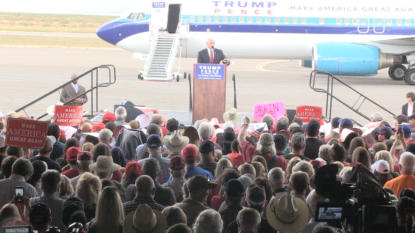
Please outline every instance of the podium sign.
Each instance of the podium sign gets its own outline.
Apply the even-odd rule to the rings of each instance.
[[[225,112],[226,102],[226,65],[220,64],[194,64],[193,81],[193,123],[198,120],[206,118],[210,120],[211,118],[216,117],[219,121],[223,122],[223,113]]]

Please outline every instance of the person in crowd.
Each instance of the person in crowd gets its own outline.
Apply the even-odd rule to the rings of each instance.
[[[47,170],[47,165],[45,162],[41,161],[34,161],[32,164],[33,168],[33,172],[26,182],[30,184],[35,188],[39,195],[43,194],[42,193],[42,191],[40,187],[40,181],[41,175]]]
[[[98,176],[88,172],[84,172],[80,177],[78,181],[78,183],[76,187],[76,197],[82,200],[83,205],[85,214],[86,214],[87,220],[88,222],[95,218],[96,205],[97,203],[99,193],[102,189],[102,185],[101,181]]]
[[[113,134],[111,130],[107,129],[104,129],[99,132],[99,139],[101,143],[105,144],[109,147],[111,152],[111,156],[113,157],[113,161],[117,164],[118,164],[122,167],[125,167],[127,162],[126,161],[124,153],[120,147],[116,146],[111,146]]]
[[[271,133],[274,133],[274,126],[275,122],[273,116],[269,114],[265,114],[265,116],[264,114],[261,120],[261,123],[266,123],[267,127],[268,127],[268,131]]]
[[[277,167],[270,170],[268,174],[268,179],[270,182],[272,191],[272,195],[277,197],[281,197],[282,196],[290,193],[284,186],[285,178],[285,174],[283,170],[282,172],[282,169]]]
[[[410,188],[415,190],[415,178],[414,174],[415,162],[415,155],[409,152],[404,152],[401,156],[399,163],[401,168],[401,175],[385,183],[383,187],[391,188],[397,196],[398,195],[399,195],[402,189],[406,188]]]
[[[306,201],[306,197],[305,199],[307,188],[309,188],[309,177],[307,173],[306,172],[298,171],[292,173],[289,180],[289,185],[292,191],[292,195],[304,201],[304,204]]]
[[[226,154],[227,157],[231,159],[232,165],[233,167],[237,167],[244,162],[244,158],[242,154],[240,153],[239,149],[239,145],[238,140],[234,140],[231,145],[232,153],[230,153]]]
[[[112,187],[106,187],[100,193],[98,199],[96,210],[95,218],[89,223],[88,233],[102,232],[103,233],[107,232],[110,233],[123,233],[124,215],[123,206],[120,197],[116,188]]]
[[[291,175],[294,172],[292,171],[294,166],[301,161],[303,161],[299,158],[294,157],[296,158],[291,159],[289,163],[288,164],[287,168],[285,172],[285,183],[287,184],[289,183],[289,179]]]
[[[325,141],[328,142],[332,139],[339,139],[340,135],[333,130],[336,129],[339,127],[339,119],[341,118],[337,117],[334,117],[331,122],[331,129],[329,134],[325,136]]]
[[[280,134],[276,134],[273,136],[273,140],[275,145],[276,150],[276,154],[279,155],[283,156],[285,155],[284,151],[287,146],[288,139],[287,141],[287,139],[284,135]],[[271,169],[270,167],[269,169]]]
[[[187,220],[186,216],[182,210],[178,207],[174,206],[168,206],[170,207],[166,207],[162,212],[164,215],[166,219],[168,228],[172,227],[174,225],[182,223],[183,224],[187,224]]]
[[[114,124],[117,126],[123,125],[127,125],[129,123],[125,122],[127,116],[127,112],[125,108],[121,106],[119,106],[115,111],[115,115],[116,119],[114,120]]]
[[[79,148],[80,146],[78,139],[74,138],[69,138],[65,143],[63,150],[63,156],[61,158],[57,159],[57,162],[59,162],[61,166],[62,167],[66,165],[67,159],[67,150],[72,147],[76,147]]]
[[[84,151],[91,152],[94,146],[95,145],[89,142],[85,142],[87,143],[82,144],[81,149],[81,151]]]
[[[6,150],[6,154],[9,156],[15,156],[19,158],[21,157],[25,157],[24,154],[23,148],[22,147],[8,146]]]
[[[305,145],[306,145],[303,153],[305,157],[307,157],[312,160],[316,159],[318,157],[318,153],[320,146],[326,144],[326,142],[318,139],[319,135],[320,124],[317,120],[313,119],[307,124],[307,136],[305,141]]]
[[[162,145],[161,138],[157,135],[152,135],[151,134],[147,140],[146,148],[149,153],[149,158],[144,159],[137,161],[143,165],[146,161],[147,160],[151,158],[156,159],[159,163],[161,170],[161,174],[159,178],[159,182],[163,184],[168,181],[169,175],[170,174],[169,169],[170,160],[166,158],[165,158],[161,155],[162,149]]]
[[[188,225],[181,223],[177,223],[179,224],[176,224],[172,226],[166,230],[166,233],[193,233],[192,229],[187,226]]]
[[[179,130],[179,125],[180,125],[179,121],[174,118],[170,118],[170,120],[169,118],[166,124],[166,128],[168,131],[169,132],[168,135],[171,133],[172,133],[177,130]]]
[[[125,192],[125,188],[123,187],[121,183],[113,178],[113,175],[115,171],[119,171],[120,167],[120,165],[114,163],[111,156],[101,155],[102,156],[98,156],[97,161],[89,166],[90,168],[94,173],[96,175],[101,179],[108,179],[112,181],[120,191],[120,196],[124,196]]]
[[[46,233],[49,227],[52,223],[51,209],[46,204],[42,203],[38,203],[36,204],[31,206],[29,214],[29,220],[30,224],[34,230],[35,230],[39,233]]]
[[[59,189],[59,198],[63,200],[66,200],[73,196],[74,192],[74,190],[68,177],[64,175],[61,174],[61,183]]]
[[[181,151],[182,153],[183,148],[188,145],[189,141],[189,138],[185,136],[182,136],[181,132],[179,130],[175,130],[163,138],[163,142],[164,146],[168,149],[170,153],[166,158],[170,159],[175,156],[182,156]]]
[[[183,193],[182,189],[183,185],[186,181],[185,177],[186,173],[186,167],[185,160],[180,156],[173,156],[175,157],[171,158],[169,168],[172,179],[164,184],[163,183],[163,187],[168,187],[172,189],[174,193],[176,200],[176,202],[180,202],[183,201]]]
[[[260,214],[256,209],[252,208],[245,208],[238,212],[236,219],[236,221],[232,222],[228,227],[226,231],[228,233],[235,233],[239,232],[250,233],[259,233],[266,232],[261,230],[260,231],[261,223],[261,219],[262,221]],[[267,231],[267,232],[271,232],[275,231],[275,230],[271,228],[271,231]]]
[[[208,171],[197,166],[196,165],[196,160],[198,156],[197,148],[192,145],[189,145],[182,149],[182,154],[186,164],[186,169],[187,171],[185,177],[186,179],[190,179],[192,177],[196,175],[201,175],[207,177],[209,177],[210,180],[214,180],[214,178],[213,174]]]
[[[209,171],[212,175],[213,173],[214,175],[217,163],[216,161],[215,163],[214,154],[214,147],[215,147],[212,141],[207,140],[203,140],[205,141],[202,141],[199,148],[199,152],[200,152],[202,160],[201,162],[197,164],[197,166],[203,169]]]
[[[63,155],[63,152],[64,144],[59,141],[60,135],[60,130],[59,125],[55,123],[51,123],[50,125],[49,123],[47,135],[49,136],[53,136],[55,139],[53,145],[53,149],[51,154],[50,155],[50,160],[51,158],[54,162],[55,161]]]
[[[213,209],[218,211],[221,205],[225,200],[224,195],[225,186],[228,181],[232,179],[238,179],[240,176],[239,172],[235,169],[227,169],[218,177],[217,182],[217,187],[215,193],[218,193],[212,197],[210,201],[210,207]]]
[[[127,189],[128,186],[131,185],[135,185],[135,182],[137,178],[141,175],[142,175],[142,165],[136,161],[131,161],[126,165],[124,174],[121,182],[124,188]]]
[[[183,133],[183,136],[187,136],[189,139],[189,144],[192,144],[196,146],[197,147],[199,147],[200,143],[200,139],[199,134],[196,128],[192,126],[190,126],[185,129]]]
[[[24,188],[23,196],[30,198],[39,196],[36,190],[31,184],[25,182],[33,172],[33,168],[32,163],[28,160],[24,158],[19,158],[13,163],[10,177],[5,179],[0,180],[0,207],[1,207],[13,200],[15,195],[15,187],[20,186]]]
[[[187,224],[190,228],[195,223],[196,219],[201,212],[210,208],[205,206],[210,190],[216,188],[217,184],[212,182],[209,182],[207,178],[203,176],[199,175],[195,175],[189,180],[188,187],[190,193],[189,198],[185,198],[181,203],[177,203],[174,205],[183,210],[187,218]],[[223,229],[221,227],[220,231]],[[220,215],[219,218],[220,220]]]
[[[391,128],[392,127],[386,126],[382,126],[384,127],[378,127],[375,129],[378,134],[378,139],[377,141],[382,143],[386,141],[387,139],[388,141],[393,134],[393,132]]]
[[[124,215],[126,216],[130,213],[135,211],[140,204],[145,204],[156,210],[161,211],[166,207],[158,203],[154,200],[154,197],[156,190],[153,179],[149,176],[147,175],[143,175],[138,178],[137,177],[136,183],[134,188],[134,192],[137,196],[131,201],[123,203]]]
[[[414,199],[407,197],[402,197],[396,204],[396,210],[398,218],[398,231],[396,232],[403,233],[409,233],[413,232],[413,216],[415,213],[415,203]]]
[[[236,138],[234,129],[232,128],[234,127],[226,127],[228,128],[224,128],[223,139],[223,140],[224,145],[222,151],[223,155],[232,154],[230,153],[235,153],[232,147],[232,143],[234,142]],[[236,152],[239,150],[235,150]]]
[[[53,218],[51,224],[52,226],[56,226],[63,232],[67,230],[61,221],[62,217],[62,213],[64,200],[61,199],[56,195],[59,194],[61,182],[61,176],[58,171],[54,170],[48,170],[42,174],[41,179],[41,183],[42,195],[38,197],[34,197],[30,198],[30,202],[31,206],[37,203],[41,203],[45,204],[49,207],[51,211],[51,215]]]
[[[51,160],[51,155],[53,151],[56,140],[54,136],[47,136],[46,139],[44,146],[40,151],[39,149],[39,154],[36,156],[30,158],[31,163],[32,162],[38,160],[43,161],[48,165],[48,169],[53,169],[59,171],[57,172],[61,172],[61,168],[59,164],[52,159]]]
[[[243,209],[242,203],[245,199],[245,188],[241,182],[237,179],[231,179],[226,183],[225,188],[224,197],[225,201],[224,201],[219,209],[219,213],[221,216],[223,222],[223,226],[225,230],[232,221],[236,220],[236,217],[239,211]]]
[[[310,161],[310,159],[309,158],[304,156],[303,154],[305,147],[306,147],[304,134],[300,133],[294,133],[291,138],[290,144],[292,152],[284,156],[283,156],[286,160],[289,163],[291,159],[297,157],[301,159],[301,160]]]
[[[363,147],[366,148],[365,142],[364,142],[363,138],[359,137],[354,137],[356,138],[353,138],[349,146],[349,148],[347,152],[348,156],[347,154],[345,161],[351,163],[352,161],[352,155],[355,149],[359,147]]]
[[[152,123],[158,125],[160,128],[162,132],[162,136],[160,137],[163,137],[168,134],[169,131],[164,127],[164,123],[163,117],[158,110],[153,109],[153,113],[154,113],[151,117],[150,121],[150,125]]]
[[[253,168],[252,164],[248,163],[245,163],[241,164],[238,168],[238,172],[239,170],[240,175],[249,174],[249,176],[253,179],[251,180],[255,179],[256,175],[256,171],[254,167]]]
[[[12,221],[22,221],[22,218],[19,212],[19,211],[18,207],[14,204],[10,203],[3,205],[2,208],[0,210],[0,226],[4,226],[8,223]]]
[[[315,215],[318,201],[319,202],[328,202],[329,200],[317,194],[315,190],[312,190],[309,194],[306,199],[306,203],[310,210],[311,218],[309,223],[305,229],[304,228],[304,232],[311,232],[312,228],[314,228],[316,224],[315,219]]]
[[[2,162],[7,156],[8,156],[6,152],[7,148],[6,143],[6,135],[4,134],[0,134],[0,166]]]
[[[214,127],[208,122],[202,122],[199,127],[198,130],[200,137],[202,141],[211,141],[213,136],[213,131]],[[214,148],[217,149],[222,150],[222,147],[218,144],[214,142],[211,142],[214,144]]]
[[[142,131],[143,130],[135,129],[130,129],[124,128],[118,135],[117,140],[115,144],[115,146],[120,147],[121,149],[124,153],[126,161],[128,162],[134,159],[135,159],[136,151],[137,146],[138,146],[147,142],[147,139],[145,135]]]
[[[77,74],[73,74],[71,77],[71,83],[62,88],[60,102],[65,103],[68,105],[80,106],[86,104],[88,100],[88,98],[85,92],[85,88],[82,86],[78,84],[78,78]],[[78,98],[74,98],[78,96],[79,95],[80,95]]]
[[[324,165],[333,163],[332,158],[329,153],[331,147],[332,146],[327,144],[325,145],[320,146],[319,153],[319,157],[315,160],[321,161]]]
[[[77,184],[80,177],[80,176],[86,172],[92,172],[92,171],[89,167],[89,165],[93,163],[93,156],[90,152],[86,151],[81,151],[81,152],[77,154],[77,166],[79,173],[79,175],[75,177],[70,179],[73,189],[76,191]]]
[[[153,158],[148,158],[145,162],[142,170],[144,175],[148,175],[149,176],[153,179],[155,188],[156,188],[154,199],[156,202],[164,206],[170,206],[175,204],[176,200],[175,195],[173,191],[170,187],[162,187],[159,181],[161,174],[161,170],[159,161]]]
[[[264,169],[264,176],[265,174],[265,177],[268,172],[269,171],[266,159],[262,156],[258,155],[256,156],[252,159],[252,163],[256,162],[261,163],[261,164]]]
[[[125,216],[124,225],[124,233],[164,233],[167,228],[167,222],[165,216],[159,211],[153,208],[146,204],[141,204],[134,210],[129,214]]]
[[[382,159],[380,159],[373,164],[373,172],[376,177],[381,185],[382,186],[384,186],[385,183],[393,178],[390,171],[390,167],[388,162]]]
[[[223,229],[223,222],[219,213],[215,211],[210,209],[206,209],[199,214],[196,219],[193,227],[193,231],[196,233],[221,233]]]
[[[355,149],[352,155],[352,164],[357,162],[362,164],[366,169],[370,169],[371,164],[371,160],[369,152],[364,148],[363,147],[359,147]]]
[[[407,103],[402,106],[402,109],[401,114],[408,116],[415,114],[415,109],[414,105],[415,97],[415,93],[413,92],[408,92],[406,95]]]
[[[73,178],[79,175],[79,173],[77,165],[77,154],[81,152],[79,148],[77,147],[71,147],[67,150],[66,155],[66,160],[70,168],[67,170],[60,173],[63,175],[64,175],[69,178]]]
[[[347,166],[348,165],[349,165],[346,161],[345,163],[345,159],[347,155],[347,153],[345,149],[342,145],[336,143],[332,145],[329,151],[329,154],[332,159],[333,162],[338,161],[342,163]]]
[[[19,158],[15,156],[8,156],[2,161],[1,168],[1,176],[0,178],[5,179],[10,177],[12,172],[12,166],[14,162]]]
[[[265,174],[265,169],[263,165],[259,162],[253,162],[255,161],[251,162],[251,165],[254,167],[256,175],[256,178],[260,177],[264,177],[266,173]]]
[[[149,154],[146,149],[146,143],[142,144],[140,144],[136,149],[135,160],[139,161],[140,160],[148,157],[148,153]],[[149,125],[146,130],[147,130],[146,135],[147,138],[154,134],[154,135],[158,135],[161,139],[162,135],[162,133],[161,129],[158,125],[154,124],[149,124]],[[163,144],[163,151],[167,151],[168,149]]]
[[[230,160],[227,158],[223,158],[219,160],[216,167],[214,175],[216,180],[220,179],[219,178],[223,173],[226,169],[235,169],[232,164]]]
[[[399,176],[399,172],[395,172],[398,171],[400,171],[400,168],[398,163],[394,163],[391,154],[387,151],[383,150],[378,152],[375,154],[374,162],[378,161],[379,160],[385,160],[389,165],[389,169],[388,169],[391,174],[393,178],[397,178],[395,177]],[[371,171],[373,172],[374,171],[374,167],[371,167]]]

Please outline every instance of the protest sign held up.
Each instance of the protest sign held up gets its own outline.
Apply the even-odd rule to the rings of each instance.
[[[256,119],[260,121],[265,114],[268,114],[270,115],[275,119],[273,120],[277,121],[278,117],[283,116],[285,113],[286,112],[284,104],[282,101],[277,101],[279,102],[275,102],[263,104],[255,104],[254,107],[254,119]]]
[[[303,122],[310,122],[311,118],[312,119],[320,120],[320,118],[322,115],[322,109],[321,107],[311,106],[298,106],[296,110],[296,115],[297,117],[302,119]]]
[[[28,119],[13,118],[9,118],[8,120],[6,134],[6,145],[9,146],[21,147],[34,148],[39,148],[37,149],[43,148],[46,139],[48,128],[48,122],[37,121]]]
[[[56,105],[55,108],[55,122],[60,126],[73,126],[78,125],[78,124],[82,118],[83,114],[83,106],[70,106],[64,105],[66,106],[60,106]]]

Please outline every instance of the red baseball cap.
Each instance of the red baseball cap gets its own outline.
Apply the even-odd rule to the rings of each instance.
[[[184,160],[191,160],[196,159],[198,154],[197,149],[193,146],[191,145],[187,145],[189,146],[184,147],[182,151],[182,155]]]
[[[77,156],[80,151],[81,153],[81,150],[77,147],[73,147],[75,146],[71,147],[66,151],[66,160],[68,163],[72,161],[73,163],[73,161],[77,161]]]
[[[132,161],[128,163],[125,168],[125,173],[127,177],[131,176],[134,173],[138,175],[142,175],[142,166],[139,162],[135,161]]]
[[[97,132],[101,131],[101,130],[106,128],[105,124],[101,123],[103,122],[99,122],[95,124],[94,123],[92,130],[92,132]]]
[[[175,157],[171,158],[170,162],[169,167],[171,170],[180,170],[184,168],[185,168],[185,163],[184,159],[180,156],[173,156]]]
[[[116,117],[113,113],[109,112],[107,112],[103,115],[102,122],[114,122],[116,118]]]
[[[64,130],[62,129],[60,129],[60,136],[59,140],[62,140],[66,138],[66,135]]]

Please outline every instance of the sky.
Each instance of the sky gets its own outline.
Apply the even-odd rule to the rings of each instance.
[[[0,0],[0,12],[13,12],[36,13],[45,13],[68,14],[83,14],[106,15],[113,15],[118,16],[124,13],[130,8],[134,6],[137,1],[144,1],[142,0],[71,0]]]

